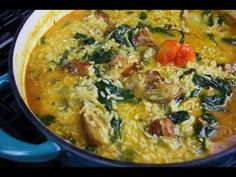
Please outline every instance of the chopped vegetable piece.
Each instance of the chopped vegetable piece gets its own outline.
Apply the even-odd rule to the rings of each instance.
[[[54,116],[49,114],[44,114],[46,115],[39,115],[37,116],[43,123],[44,124],[47,126],[52,125],[50,124],[55,123],[55,117]]]
[[[201,118],[209,124],[213,124],[217,122],[215,118],[212,114],[208,113],[205,113],[201,115]]]
[[[89,144],[87,144],[84,149],[89,152],[94,153],[96,153],[96,148],[93,146]]]
[[[172,112],[169,114],[169,118],[171,119],[174,124],[179,124],[186,120],[188,120],[190,116],[189,116],[188,112],[184,111],[178,111],[176,112]]]
[[[195,52],[192,46],[188,44],[181,44],[177,41],[173,40],[165,40],[161,45],[157,53],[156,59],[162,64],[165,65],[169,64],[174,63],[176,66],[181,67],[185,66],[188,62],[194,60],[195,58]]]
[[[111,127],[113,128],[114,132],[113,136],[111,138],[111,142],[114,142],[112,143],[116,142],[117,139],[121,137],[121,127],[122,119],[120,117],[117,119],[116,119],[113,117],[111,121]]]
[[[115,52],[111,50],[105,51],[103,50],[105,49],[100,48],[99,49],[94,51],[92,55],[89,59],[90,60],[95,62],[95,64],[99,64],[108,63],[110,60],[111,62],[112,57],[114,56]]]
[[[62,56],[59,61],[59,66],[65,66],[67,63],[68,58],[69,54],[69,50],[65,50]]]
[[[147,16],[146,12],[143,12],[143,10],[140,14],[139,18],[142,20],[144,20],[148,17]]]
[[[69,73],[75,74],[79,74],[81,76],[87,76],[88,74],[88,69],[90,65],[89,63],[85,61],[81,61],[74,59],[72,60],[71,60],[67,63],[66,67]]]
[[[222,40],[226,43],[233,45],[236,45],[236,39],[230,38],[222,38]]]

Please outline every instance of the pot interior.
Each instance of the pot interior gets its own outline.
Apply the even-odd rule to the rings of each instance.
[[[30,16],[24,24],[24,25],[20,27],[20,31],[15,43],[13,54],[13,71],[16,84],[19,92],[22,98],[28,106],[26,98],[24,85],[25,71],[29,57],[30,57],[31,52],[36,44],[39,40],[40,38],[52,25],[63,17],[71,11],[72,10],[35,10]]]

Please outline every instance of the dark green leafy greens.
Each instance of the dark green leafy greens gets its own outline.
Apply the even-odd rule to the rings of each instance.
[[[195,89],[191,91],[190,96],[191,97],[199,96],[197,95],[200,93],[200,89]]]
[[[89,37],[85,35],[80,33],[76,33],[73,38],[74,38],[81,41],[85,44],[88,45],[86,44],[90,45],[95,43],[96,42],[94,38],[93,37]]]
[[[215,43],[216,43],[216,41],[215,37],[213,33],[206,33],[209,39]]]
[[[175,35],[169,31],[172,29],[157,27],[152,27],[151,25],[147,25],[147,27],[151,33],[160,33],[170,36],[175,37]]]
[[[229,44],[232,45],[236,46],[236,40],[232,38],[222,38],[222,39],[224,42]]]
[[[213,124],[217,122],[215,118],[212,114],[208,113],[205,113],[201,115],[201,118],[209,124]]]
[[[188,120],[190,116],[189,115],[187,111],[178,111],[176,112],[171,112],[168,117],[171,119],[174,124],[179,124],[186,120]]]
[[[89,152],[94,153],[96,153],[96,148],[89,144],[87,144],[84,149]]]
[[[202,61],[202,58],[200,53],[196,52],[196,60],[198,61]]]
[[[120,117],[117,119],[113,117],[111,121],[111,127],[113,128],[114,132],[113,136],[111,138],[111,142],[112,142],[114,143],[117,139],[121,137],[121,127],[122,119]]]
[[[59,61],[59,66],[65,66],[67,62],[69,54],[69,50],[65,50],[62,56]]]
[[[50,124],[55,123],[55,117],[54,116],[49,114],[44,114],[46,115],[37,115],[37,116],[43,123],[44,124],[47,126],[52,125]]]
[[[111,32],[109,36],[111,36],[108,38],[113,39],[118,43],[124,46],[128,47],[135,48],[135,32],[137,28],[135,27],[136,28],[132,28],[128,25],[124,24],[116,28]]]
[[[196,134],[200,141],[203,141],[203,138],[210,138],[213,134],[215,130],[213,126],[209,125],[210,124],[203,125],[200,123],[198,123],[194,125],[194,129]]]
[[[44,36],[40,38],[40,44],[42,45],[46,44],[45,37]]]
[[[147,15],[146,12],[144,12],[142,11],[139,16],[140,19],[143,20],[147,19]]]
[[[105,106],[108,110],[112,110],[112,99],[116,101],[120,101],[125,102],[131,101],[134,97],[134,95],[132,91],[127,89],[120,88],[115,85],[110,81],[106,79],[102,79],[101,81],[95,83],[95,84],[98,89],[98,93],[99,95],[98,100],[105,105]],[[117,96],[109,99],[107,97],[108,95],[112,95]],[[116,97],[123,98],[121,99],[117,99]]]
[[[227,100],[227,99],[231,94],[232,92],[231,87],[228,81],[223,79],[219,77],[213,78],[212,76],[208,75],[206,75],[202,76],[196,73],[195,73],[193,77],[193,82],[200,87],[206,88],[211,87],[219,91],[219,94],[213,95],[207,96],[209,95],[202,95],[202,106],[207,109],[218,110],[222,110],[222,105],[224,105]]]
[[[89,57],[90,62],[91,61],[93,61],[96,63],[94,64],[99,64],[108,63],[110,60],[111,62],[111,60],[115,53],[114,51],[110,49],[111,50],[106,51],[102,48],[98,48],[98,49],[94,51],[91,57]]]

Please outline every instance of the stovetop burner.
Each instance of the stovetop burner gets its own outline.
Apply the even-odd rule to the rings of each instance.
[[[31,123],[26,117],[19,107],[14,97],[12,90],[8,90],[4,96],[0,98],[0,125],[2,129],[3,129],[13,136],[21,140],[32,143],[41,143],[44,139],[38,131],[34,127]],[[33,10],[5,10],[0,12],[0,76],[4,74],[8,71],[8,56],[10,48],[11,43],[18,28],[20,24]],[[3,159],[0,158],[0,167],[3,166],[57,166],[60,164],[56,161],[44,163],[22,163],[14,162]]]

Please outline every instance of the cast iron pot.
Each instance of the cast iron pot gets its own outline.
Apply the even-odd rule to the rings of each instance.
[[[214,155],[201,159],[181,163],[163,164],[139,164],[107,159],[87,152],[79,149],[60,138],[53,133],[45,126],[40,122],[29,108],[25,99],[24,84],[25,67],[27,63],[27,60],[32,49],[41,36],[58,20],[70,12],[69,10],[36,10],[22,23],[18,30],[11,48],[9,59],[9,72],[0,77],[0,96],[2,96],[7,89],[13,89],[15,97],[21,108],[27,117],[33,124],[45,137],[45,142],[38,144],[31,144],[17,139],[8,134],[0,128],[0,157],[14,161],[25,162],[43,162],[56,159],[66,166],[107,166],[126,167],[131,166],[136,167],[140,166],[149,167],[166,167],[215,166],[230,166],[235,163],[236,155],[236,147],[233,147]]]

